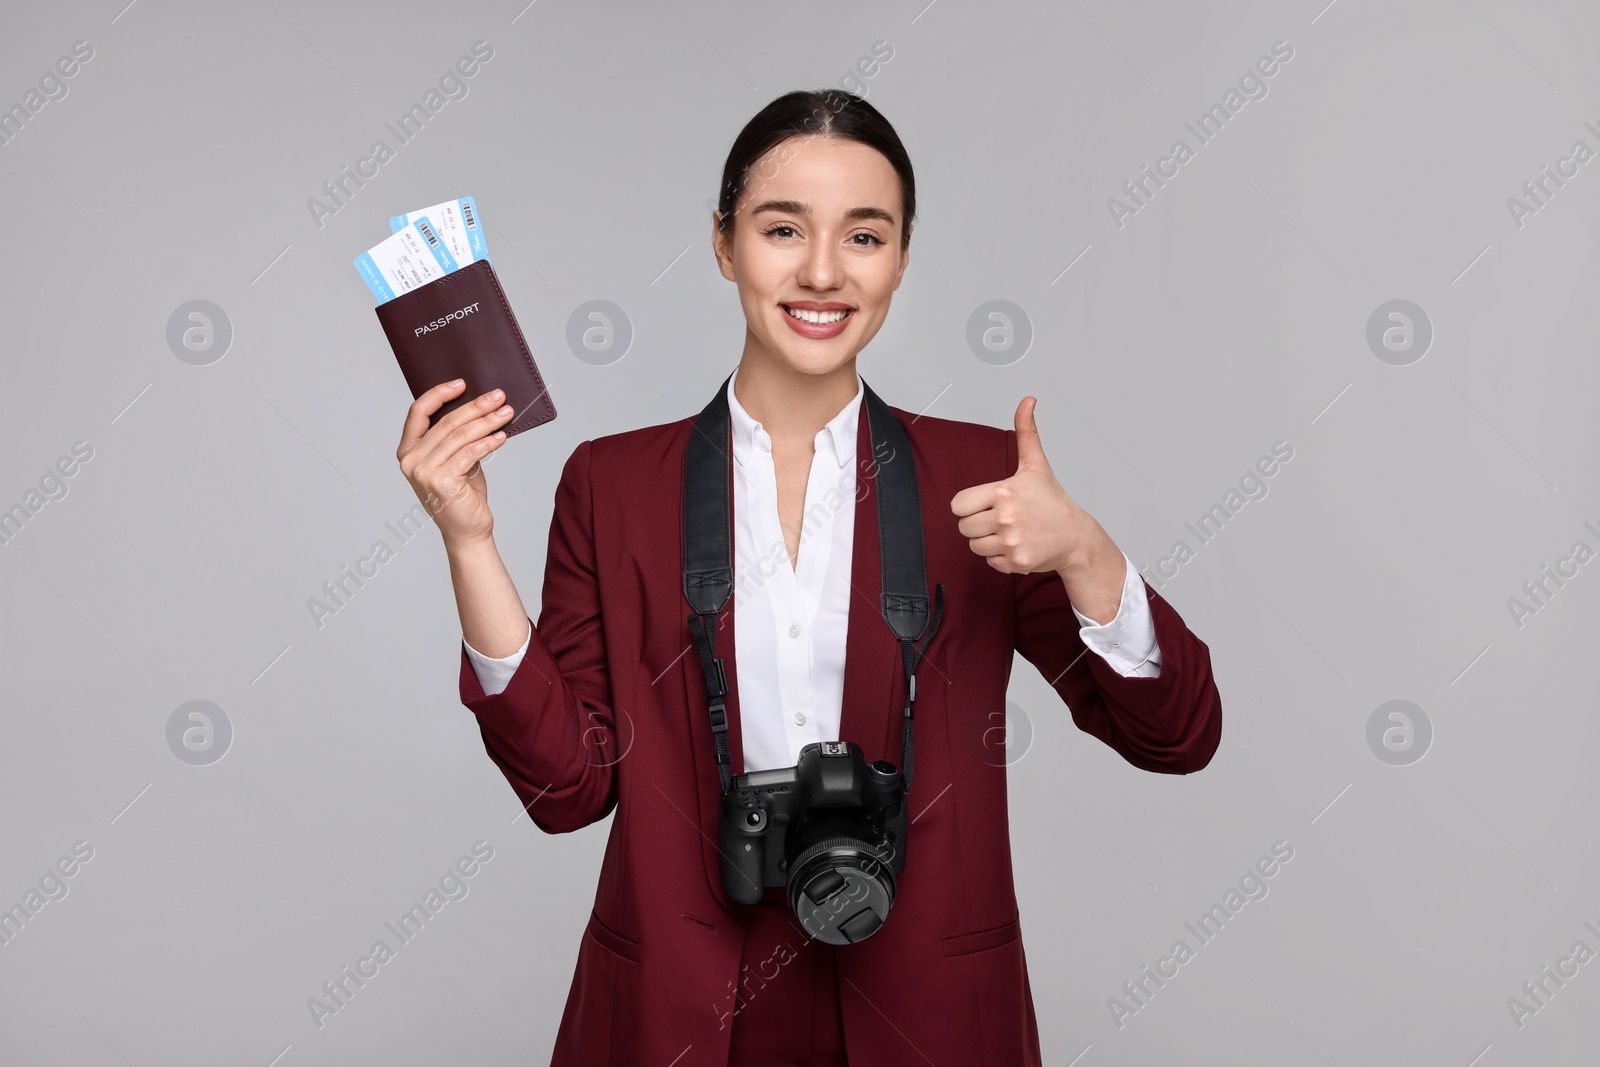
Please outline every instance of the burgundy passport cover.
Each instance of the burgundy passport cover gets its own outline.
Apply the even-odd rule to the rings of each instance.
[[[439,384],[460,377],[466,380],[462,394],[443,405],[431,418],[430,426],[455,408],[495,388],[501,388],[514,411],[511,422],[501,427],[509,437],[554,419],[557,413],[489,261],[479,260],[374,308],[414,397]]]

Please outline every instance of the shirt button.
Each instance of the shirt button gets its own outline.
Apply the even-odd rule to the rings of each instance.
[[[788,630],[788,635],[792,638],[799,638],[801,631],[801,627],[797,624],[792,624]]]
[[[794,718],[797,725],[804,725],[806,721],[806,716],[804,712],[796,712]]]

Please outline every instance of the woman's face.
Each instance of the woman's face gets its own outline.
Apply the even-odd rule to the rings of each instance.
[[[840,367],[858,354],[880,329],[910,256],[901,250],[902,201],[898,176],[886,158],[875,149],[854,141],[800,134],[781,142],[753,164],[737,205],[731,236],[718,233],[713,219],[713,243],[723,276],[736,283],[747,324],[746,352],[756,345],[764,354],[804,373],[825,374]]]

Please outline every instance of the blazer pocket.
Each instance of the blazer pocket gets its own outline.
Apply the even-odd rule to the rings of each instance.
[[[943,954],[948,957],[962,956],[1002,946],[1016,940],[1020,931],[1020,916],[1000,926],[945,938],[942,939]]]
[[[598,944],[612,953],[634,963],[638,963],[640,959],[638,943],[613,930],[601,921],[596,913],[592,911],[587,930]]]

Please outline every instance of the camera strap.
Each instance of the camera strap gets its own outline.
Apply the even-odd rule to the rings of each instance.
[[[683,590],[694,612],[687,619],[699,653],[709,707],[721,787],[726,794],[731,782],[726,705],[728,679],[723,659],[714,655],[718,617],[733,590],[731,422],[727,398],[732,372],[693,423],[685,456],[683,554]],[[917,691],[915,668],[937,630],[943,609],[942,583],[937,585],[930,619],[922,519],[915,465],[909,438],[896,416],[863,379],[863,396],[873,456],[878,455],[877,442],[891,446],[890,460],[874,464],[882,582],[880,612],[902,649],[902,661],[907,681],[907,699],[903,710],[901,775],[906,793],[910,791],[913,767],[913,706]]]

